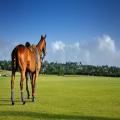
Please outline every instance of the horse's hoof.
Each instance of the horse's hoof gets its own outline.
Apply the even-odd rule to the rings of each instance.
[[[23,105],[25,105],[25,101],[23,101]]]
[[[26,98],[29,99],[30,99],[30,95]]]
[[[32,102],[35,102],[35,97],[32,97]]]
[[[12,105],[14,105],[14,102],[12,102]]]

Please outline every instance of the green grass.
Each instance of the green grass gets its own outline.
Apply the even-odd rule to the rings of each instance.
[[[24,106],[20,101],[20,97],[19,76],[16,77],[15,86],[15,105],[13,106],[11,105],[10,98],[10,77],[0,77],[0,120],[32,120],[49,119],[54,120],[52,119],[61,120],[67,119],[78,120],[120,120],[120,78],[100,77],[78,76],[44,76],[40,75],[38,82],[37,80],[36,97],[36,102],[34,103],[31,102],[31,99],[29,100],[26,99],[27,94],[26,96],[25,86],[24,87],[24,93],[26,101],[26,103]],[[31,90],[30,83],[29,85],[29,86]],[[24,80],[24,85],[25,85],[25,81]]]

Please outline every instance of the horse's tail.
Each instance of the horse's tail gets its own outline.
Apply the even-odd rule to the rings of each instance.
[[[12,72],[16,72],[18,68],[18,57],[17,53],[18,51],[17,47],[15,47],[12,52],[11,56],[12,62]]]

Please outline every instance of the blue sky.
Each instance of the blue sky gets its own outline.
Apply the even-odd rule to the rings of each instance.
[[[0,0],[0,59],[10,59],[10,54],[15,45],[22,43],[23,44],[28,41],[36,45],[39,40],[42,33],[47,33],[47,49],[48,53],[45,60],[59,62],[63,62],[70,61],[77,62],[81,61],[84,64],[91,64],[104,65],[104,64],[120,66],[120,32],[120,0]]]

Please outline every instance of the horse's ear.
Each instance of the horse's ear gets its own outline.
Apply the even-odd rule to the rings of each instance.
[[[44,37],[45,39],[46,37],[46,33]]]
[[[46,38],[46,33],[45,35],[41,35],[41,39],[44,38]]]
[[[41,35],[41,40],[43,37],[43,35]]]

